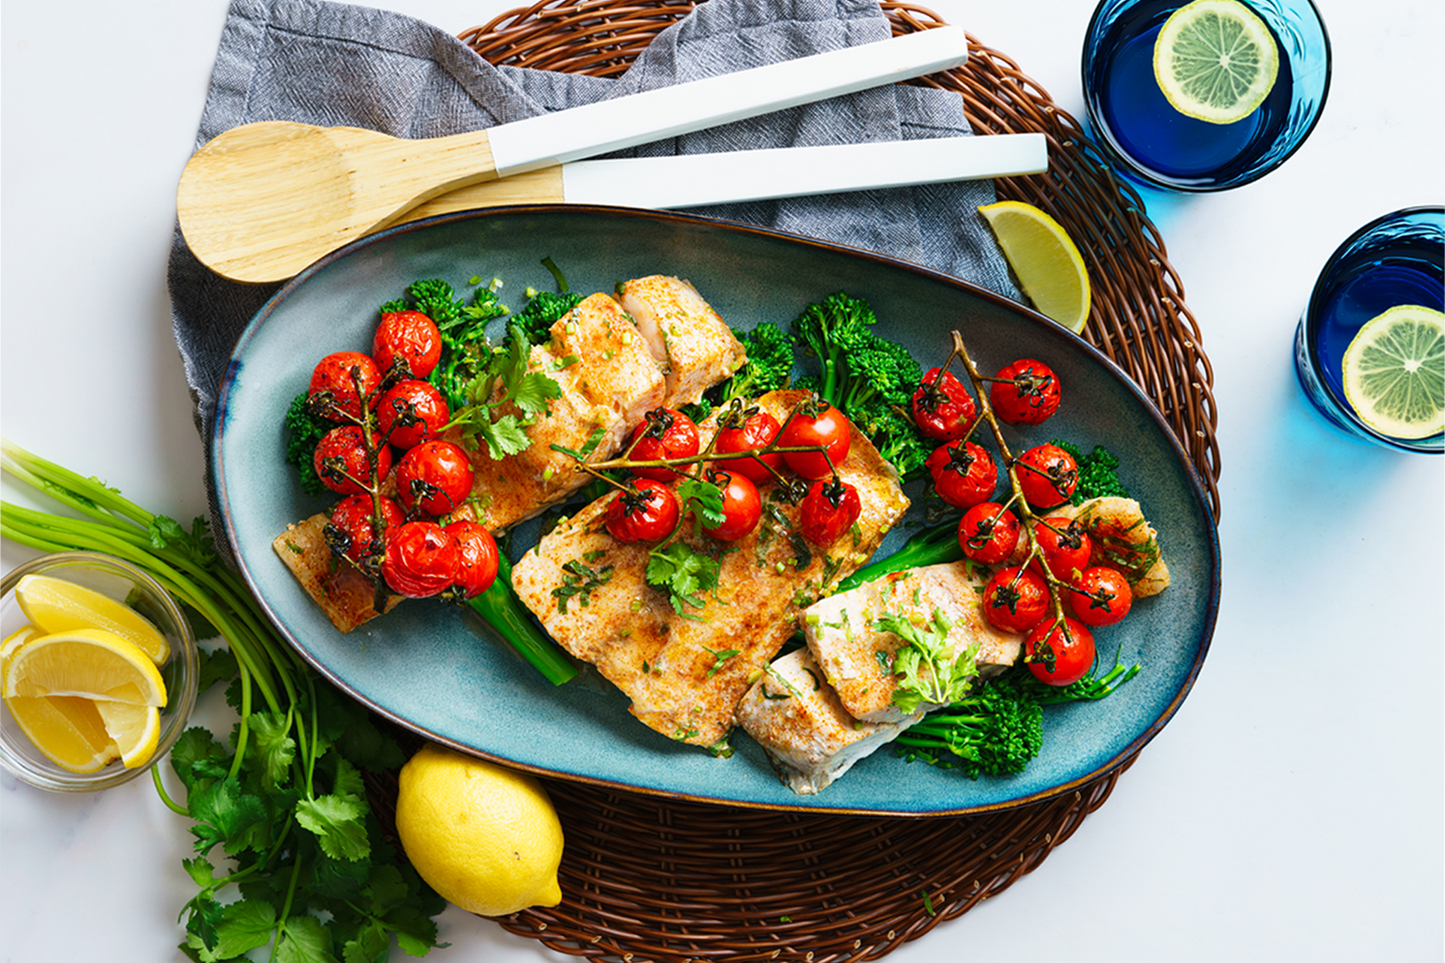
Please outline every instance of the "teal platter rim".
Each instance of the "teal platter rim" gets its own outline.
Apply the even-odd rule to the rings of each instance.
[[[328,255],[280,288],[255,315],[239,339],[220,389],[211,442],[215,489],[225,534],[242,576],[279,632],[319,674],[379,715],[436,743],[539,775],[680,800],[775,810],[877,816],[962,815],[1011,809],[1077,790],[1125,764],[1175,716],[1198,677],[1213,636],[1220,594],[1220,541],[1201,480],[1162,414],[1120,368],[1087,342],[1031,309],[967,281],[874,252],[715,218],[606,206],[526,205],[438,216],[389,228]],[[1019,447],[1063,437],[1086,450],[1101,443],[1121,458],[1121,476],[1158,531],[1173,582],[1167,591],[1137,604],[1128,621],[1099,632],[1100,657],[1142,664],[1140,673],[1104,702],[1047,707],[1044,748],[1022,775],[969,780],[958,772],[905,761],[883,747],[817,795],[797,796],[781,782],[759,746],[737,729],[730,758],[718,758],[654,732],[629,715],[625,696],[592,672],[555,688],[465,614],[427,601],[411,602],[347,634],[340,634],[302,591],[271,546],[284,527],[327,508],[327,501],[302,494],[284,454],[283,416],[317,360],[333,350],[367,350],[378,307],[418,277],[443,277],[462,291],[472,277],[503,279],[502,299],[554,283],[544,257],[558,265],[576,291],[606,290],[629,277],[666,273],[689,278],[727,321],[744,330],[765,319],[786,324],[806,305],[841,289],[871,302],[883,333],[907,344],[925,366],[946,355],[948,331],[959,326],[983,370],[995,370],[1018,357],[1036,357],[1054,367],[1066,388],[1061,412],[1043,426],[1021,428],[1008,440]],[[885,541],[878,558],[897,548],[911,529],[901,525]],[[514,555],[534,536],[521,528]]]

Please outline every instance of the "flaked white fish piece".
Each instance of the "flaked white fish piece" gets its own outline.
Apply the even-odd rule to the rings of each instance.
[[[673,408],[695,403],[707,389],[732,375],[746,360],[746,350],[729,327],[689,281],[671,276],[655,275],[625,282],[618,286],[617,297],[641,333],[666,377],[665,406]]]

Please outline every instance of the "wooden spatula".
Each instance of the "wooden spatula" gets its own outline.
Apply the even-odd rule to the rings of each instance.
[[[395,220],[420,203],[455,188],[529,171],[954,67],[967,60],[967,35],[958,27],[942,27],[891,39],[618,98],[469,133],[424,140],[405,140],[358,128],[325,128],[279,121],[243,125],[221,134],[198,150],[183,170],[177,194],[179,221],[189,248],[204,264],[235,280],[261,282],[286,279],[323,255]]]

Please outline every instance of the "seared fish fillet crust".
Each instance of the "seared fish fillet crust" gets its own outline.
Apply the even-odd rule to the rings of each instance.
[[[677,614],[665,593],[645,583],[650,546],[617,542],[603,527],[610,495],[591,503],[553,529],[513,567],[513,585],[520,599],[533,611],[551,636],[572,655],[590,663],[632,700],[630,711],[649,727],[673,739],[700,746],[717,746],[732,728],[737,705],[750,684],[795,630],[798,612],[835,582],[863,565],[908,507],[897,473],[855,429],[849,455],[838,469],[842,478],[857,487],[862,504],[857,537],[847,533],[826,551],[815,548],[803,559],[789,536],[798,524],[798,507],[773,499],[761,524],[752,534],[726,547],[685,525],[684,542],[719,559],[718,589],[702,608]],[[756,404],[782,421],[807,392],[780,390],[763,396]],[[698,426],[705,446],[717,427],[714,419]]]
[[[664,405],[674,408],[696,402],[708,388],[731,376],[746,360],[745,348],[727,325],[688,281],[674,277],[657,275],[621,283],[616,296],[645,339],[654,357],[665,373],[666,384]]]

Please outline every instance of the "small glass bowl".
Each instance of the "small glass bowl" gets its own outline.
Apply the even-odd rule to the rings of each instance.
[[[141,611],[165,636],[171,649],[168,661],[159,668],[166,687],[168,703],[161,711],[161,731],[156,751],[145,765],[127,769],[118,759],[93,773],[74,773],[56,764],[38,750],[0,701],[0,764],[19,779],[38,788],[60,792],[86,792],[114,787],[140,776],[164,758],[186,727],[195,705],[199,678],[199,656],[196,640],[178,604],[155,579],[126,561],[98,553],[79,551],[48,554],[16,567],[0,581],[0,629],[6,639],[28,622],[13,592],[23,575],[43,574],[91,588]]]

